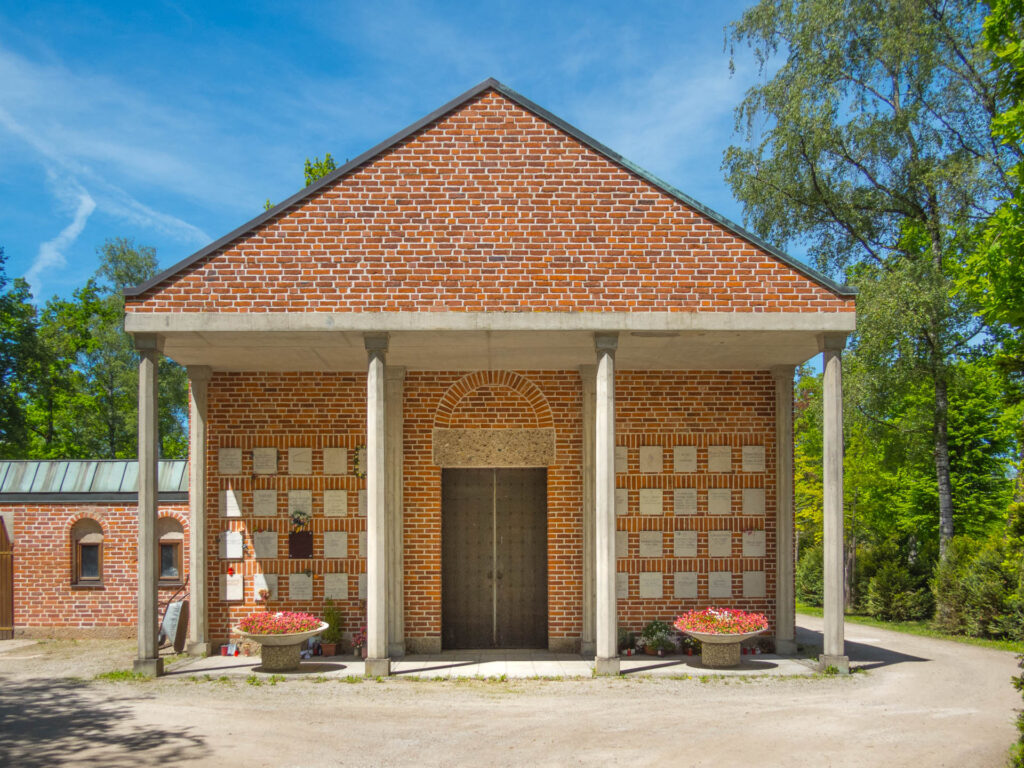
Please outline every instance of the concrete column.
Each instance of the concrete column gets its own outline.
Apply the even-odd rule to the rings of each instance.
[[[158,574],[158,541],[157,530],[159,433],[158,428],[158,366],[161,353],[162,340],[154,334],[140,334],[135,337],[136,348],[139,353],[138,442],[138,491],[137,602],[138,614],[137,621],[138,655],[133,664],[134,671],[156,676],[163,674],[163,660],[159,658],[157,646],[158,620],[157,590]]]
[[[845,334],[825,334],[819,339],[823,357],[823,485],[824,507],[823,511],[824,567],[824,652],[819,659],[822,667],[832,666],[845,673],[849,671],[849,660],[845,653],[844,632],[843,495],[843,444],[841,355],[845,344]]]
[[[189,570],[189,591],[190,597],[188,654],[207,657],[212,651],[208,628],[208,612],[206,494],[207,433],[206,429],[208,384],[211,377],[211,369],[206,366],[188,366],[190,411],[189,426],[190,439],[189,484],[190,525]]]
[[[595,525],[594,482],[595,421],[596,365],[580,366],[582,393],[582,473],[583,495],[582,543],[583,547],[583,588],[581,653],[587,656],[596,655],[595,586]]]
[[[775,384],[776,438],[776,542],[776,653],[794,655],[797,650],[795,639],[795,598],[794,587],[795,567],[793,541],[794,537],[794,525],[793,422],[793,394],[794,366],[784,365],[771,368]]]
[[[402,658],[405,654],[404,631],[403,535],[403,465],[404,451],[403,428],[403,393],[406,368],[397,366],[389,366],[385,368],[386,471],[386,488],[387,548],[388,654],[390,658]]]
[[[388,343],[387,334],[364,334],[364,341],[368,356],[367,399],[367,656],[364,673],[370,677],[390,675],[390,660],[388,653],[387,561],[388,557],[386,487],[386,451],[385,360]]]
[[[595,592],[596,616],[595,637],[596,647],[595,670],[598,675],[616,675],[620,672],[617,645],[617,621],[614,494],[615,486],[614,458],[615,440],[615,389],[614,358],[618,337],[617,333],[595,333],[595,345],[597,357],[595,397],[594,501],[595,505]]]

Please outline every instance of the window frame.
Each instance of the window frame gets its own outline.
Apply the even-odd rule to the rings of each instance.
[[[180,540],[171,540],[158,542],[158,561],[160,572],[158,576],[158,584],[161,586],[178,586],[184,583],[183,556],[183,542]],[[174,578],[167,578],[162,575],[163,555],[163,551],[165,547],[171,547],[174,551],[174,557],[178,575]]]
[[[75,540],[74,563],[74,569],[73,573],[74,579],[73,585],[79,587],[103,587],[103,542],[85,542],[80,538]],[[83,576],[82,571],[83,556],[81,551],[86,547],[95,547],[97,551],[97,577]]]

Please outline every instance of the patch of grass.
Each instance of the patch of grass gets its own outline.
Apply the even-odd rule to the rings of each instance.
[[[121,670],[115,670],[108,672],[97,674],[94,679],[115,682],[134,682],[151,681],[154,679],[152,676],[132,670],[123,669]]]
[[[250,674],[246,679],[246,684],[253,686],[259,686],[263,685],[263,681],[258,677],[254,674]]]
[[[221,684],[230,683],[232,682],[230,676],[223,675],[217,678],[216,682]]]
[[[312,682],[316,684],[328,682],[328,678],[324,675],[319,675],[312,679]]]
[[[280,682],[285,682],[286,679],[285,676],[275,674],[270,676],[267,680],[268,683],[273,686]]]
[[[339,679],[340,682],[348,684],[355,684],[362,683],[366,679],[360,676],[353,675],[349,675]]]

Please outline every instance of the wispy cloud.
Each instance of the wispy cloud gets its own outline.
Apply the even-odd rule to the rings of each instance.
[[[73,180],[60,181],[59,197],[66,198],[72,197],[77,199],[72,220],[57,236],[41,244],[35,259],[25,274],[26,279],[32,287],[34,296],[41,296],[43,283],[41,276],[53,270],[66,266],[65,250],[74,243],[83,230],[90,216],[96,208],[96,203],[87,191]]]

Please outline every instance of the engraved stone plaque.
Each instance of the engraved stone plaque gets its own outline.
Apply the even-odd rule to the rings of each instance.
[[[673,449],[673,471],[677,473],[694,473],[697,469],[697,450],[695,446],[675,446]]]
[[[367,531],[364,530],[359,532],[358,537],[358,556],[364,559],[367,555]]]
[[[765,446],[744,446],[742,449],[742,472],[765,472]]]
[[[291,475],[308,475],[312,474],[312,449],[308,447],[292,447],[288,449],[288,473]]]
[[[624,572],[616,572],[616,599],[625,599],[629,597],[628,580],[628,573]]]
[[[304,573],[293,573],[288,575],[288,600],[307,601],[312,600],[313,594],[313,581],[312,576]]]
[[[639,575],[639,594],[640,598],[659,599],[663,597],[663,576],[661,572],[641,572]]]
[[[288,504],[289,516],[295,512],[304,512],[311,516],[312,514],[312,491],[297,489],[288,491]]]
[[[766,593],[766,585],[765,572],[761,571],[748,571],[743,573],[743,596],[751,598],[761,597],[765,597]]]
[[[732,491],[729,489],[710,489],[708,492],[708,513],[714,515],[729,515],[732,511]]]
[[[708,543],[709,557],[732,557],[732,533],[729,531],[710,531],[708,534]]]
[[[242,574],[237,573],[232,575],[224,574],[220,575],[220,599],[223,601],[242,601],[244,598],[244,582]]]
[[[324,461],[324,474],[344,475],[347,474],[348,452],[346,448],[338,447],[332,447],[323,449]]]
[[[276,516],[278,511],[277,504],[277,491],[273,489],[258,489],[253,491],[253,515],[260,517],[271,517]]]
[[[324,533],[324,558],[348,558],[348,533],[345,531],[328,531]]]
[[[663,448],[660,446],[642,446],[639,450],[639,458],[640,472],[645,473],[661,473],[663,470]]]
[[[240,492],[234,489],[220,490],[219,497],[219,509],[221,517],[240,517],[242,505]]]
[[[348,514],[348,494],[347,490],[341,489],[330,489],[324,491],[324,512],[325,516],[343,516]]]
[[[615,501],[615,509],[616,515],[626,515],[628,512],[628,489],[620,488],[616,488],[614,497]]]
[[[618,558],[623,558],[628,556],[628,532],[626,531],[617,530],[615,533],[615,556]]]
[[[360,489],[358,492],[358,515],[363,516],[367,516],[368,502],[368,494],[366,489]]]
[[[732,572],[711,572],[708,576],[708,588],[709,598],[728,598],[732,597]]]
[[[698,535],[697,531],[674,531],[674,556],[680,558],[685,557],[690,558],[697,557]]]
[[[732,450],[730,446],[709,446],[708,451],[708,471],[712,473],[726,473],[732,471]]]
[[[357,595],[358,599],[367,599],[367,577],[366,573],[359,573],[357,581]]]
[[[692,572],[678,572],[674,574],[674,597],[678,599],[693,599],[697,598],[697,574]]]
[[[254,474],[270,475],[277,474],[277,448],[262,447],[253,449],[253,470]]]
[[[688,488],[678,488],[673,490],[673,511],[675,515],[693,515],[697,514],[697,490]]]
[[[765,532],[762,530],[748,530],[742,534],[743,548],[743,557],[765,557]]]
[[[617,473],[628,473],[628,448],[625,446],[616,446],[614,451],[615,471]]]
[[[253,580],[254,600],[259,603],[264,601],[260,595],[261,591],[266,590],[269,594],[269,600],[274,600],[278,599],[278,574],[254,574]]]
[[[743,515],[765,515],[765,493],[763,489],[743,489]]]
[[[243,556],[243,542],[242,533],[238,531],[224,531],[220,534],[219,541],[219,555],[221,559],[241,559]]]
[[[324,575],[324,587],[325,599],[338,600],[348,600],[348,573],[328,573]]]
[[[242,450],[239,448],[220,448],[218,454],[218,473],[221,475],[238,475],[242,473]]]
[[[274,559],[278,557],[278,545],[279,537],[277,531],[270,531],[268,532],[257,532],[253,534],[253,543],[256,559]]]
[[[641,557],[660,558],[663,556],[663,534],[659,531],[642,531],[639,535],[639,553]]]
[[[641,515],[664,515],[663,498],[663,489],[641,489],[639,492],[639,509]]]

